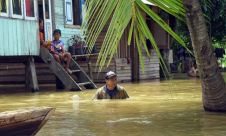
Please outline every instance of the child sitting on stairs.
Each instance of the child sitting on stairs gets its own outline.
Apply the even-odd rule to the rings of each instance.
[[[70,53],[65,51],[64,48],[64,43],[60,40],[61,34],[61,30],[57,29],[55,29],[53,33],[53,37],[54,39],[51,44],[50,51],[53,55],[56,61],[63,65],[64,65],[65,70],[70,74],[72,73],[70,69],[69,68],[70,63],[72,58]],[[64,64],[65,62],[65,66]]]

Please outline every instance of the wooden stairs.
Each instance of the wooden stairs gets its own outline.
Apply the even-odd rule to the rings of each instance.
[[[41,47],[40,52],[40,56],[45,63],[48,64],[48,65],[51,70],[64,85],[66,88],[67,89],[74,91],[80,91],[84,88],[89,89],[96,89],[97,87],[89,77],[79,65],[73,58],[70,65],[70,68],[72,72],[72,74],[68,74],[63,67],[63,66],[56,61],[55,60],[51,53],[49,53],[48,49]]]

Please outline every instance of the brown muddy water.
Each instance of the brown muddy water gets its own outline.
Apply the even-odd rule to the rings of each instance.
[[[138,83],[130,83],[122,84],[126,89],[130,97],[128,100],[109,100],[93,101],[91,98],[95,92],[95,90],[76,92],[70,92],[68,91],[60,92],[44,90],[42,92],[32,93],[27,92],[25,93],[1,94],[0,97],[0,111],[19,109],[19,108],[37,106],[51,106],[56,108],[56,110],[44,127],[38,132],[37,136],[226,136],[226,115],[223,113],[216,113],[204,112],[202,105],[201,94],[201,85],[199,80],[172,80],[170,81]]]

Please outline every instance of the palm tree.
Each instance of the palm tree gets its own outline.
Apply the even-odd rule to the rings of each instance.
[[[224,80],[220,72],[218,65],[217,60],[211,47],[211,40],[208,34],[207,29],[199,1],[195,0],[184,0],[183,2],[187,12],[186,15],[186,20],[190,33],[190,35],[194,52],[202,83],[203,105],[205,110],[212,111],[226,111],[226,85]]]
[[[150,57],[145,41],[148,39],[157,53],[163,68],[165,66],[153,36],[146,23],[143,13],[147,14],[151,18],[158,24],[182,45],[186,48],[184,43],[179,36],[174,33],[168,25],[141,0],[86,0],[87,11],[86,12],[85,20],[82,27],[84,33],[87,37],[87,44],[91,50],[98,36],[101,32],[106,24],[110,21],[108,29],[98,59],[98,63],[103,67],[109,55],[108,65],[116,52],[119,41],[125,29],[129,27],[128,43],[130,44],[133,36],[137,47],[139,55],[139,59],[142,65],[143,59],[141,51],[144,48]],[[204,109],[210,111],[226,111],[226,98],[225,83],[220,73],[217,62],[212,49],[211,50],[211,45],[202,11],[198,0],[145,0],[151,3],[181,20],[186,16],[186,21],[188,25],[192,41],[192,43],[202,82],[203,96],[203,101]]]

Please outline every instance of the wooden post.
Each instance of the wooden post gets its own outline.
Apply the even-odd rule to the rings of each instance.
[[[170,68],[169,57],[170,53],[169,55],[170,50],[168,49],[161,49],[160,51],[163,58],[163,60],[166,66],[166,68],[164,67],[160,67],[160,78],[165,79],[169,78],[170,76]]]
[[[131,58],[132,62],[131,60],[132,63],[131,68],[132,66],[131,70],[132,74],[131,72],[132,78],[131,76],[132,80],[133,81],[139,81],[139,77],[140,79],[139,74],[139,70],[140,72],[139,65],[139,58],[137,48],[135,44],[135,42],[134,42],[130,49],[131,49]]]
[[[34,58],[32,57],[28,57],[27,60],[25,68],[25,84],[27,89],[31,89],[33,91],[31,92],[39,91],[38,82],[36,72],[34,61]]]
[[[56,88],[60,90],[66,89],[65,88],[65,87],[61,80],[56,76],[55,75],[56,81]]]
[[[91,66],[91,62],[89,58],[88,60],[88,67],[89,77],[93,80],[92,70]]]

